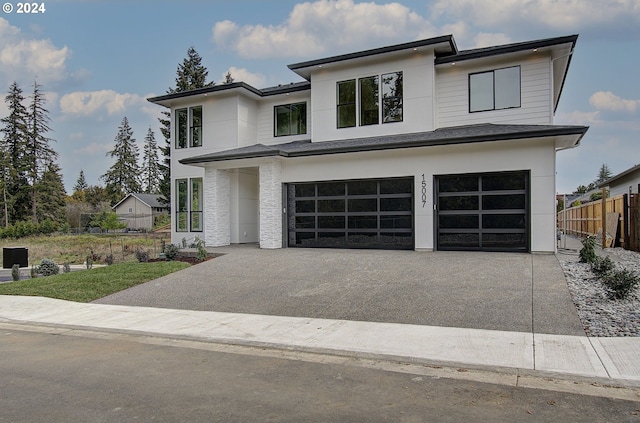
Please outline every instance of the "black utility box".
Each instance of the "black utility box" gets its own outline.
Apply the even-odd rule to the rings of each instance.
[[[20,268],[21,267],[28,267],[28,249],[23,247],[10,247],[6,248],[3,248],[3,269],[10,269],[14,264],[18,264]]]

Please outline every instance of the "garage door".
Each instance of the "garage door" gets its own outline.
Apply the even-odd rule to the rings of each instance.
[[[437,249],[443,250],[529,251],[529,171],[495,173],[455,175],[444,175],[435,177],[435,185],[437,202],[436,207]]]
[[[413,178],[393,178],[288,184],[286,188],[287,202],[287,233],[288,246],[293,247],[366,248],[391,249],[414,249],[413,196]]]

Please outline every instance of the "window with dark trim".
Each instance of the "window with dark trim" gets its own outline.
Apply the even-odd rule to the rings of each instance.
[[[199,232],[203,231],[203,178],[185,178],[183,179],[176,179],[176,232],[185,232],[190,231],[195,232]]]
[[[382,123],[395,122],[399,122],[403,120],[403,71],[382,75]]]
[[[469,74],[469,112],[477,112],[513,108],[517,108],[521,106],[521,93],[520,66],[514,66],[485,72]]]
[[[358,85],[354,79],[337,83],[337,127],[342,128],[373,125],[381,123],[401,122],[403,118],[403,71],[398,71],[379,76],[375,75],[357,79]]]
[[[379,124],[379,80],[378,76],[373,76],[359,79],[360,107],[360,126]]]
[[[276,106],[274,108],[274,137],[283,136],[305,134],[307,133],[306,117],[307,113],[306,108],[306,102],[302,102],[300,103]]]
[[[337,128],[356,127],[356,82],[354,78],[353,80],[343,81],[337,83]]]
[[[185,108],[176,110],[176,119],[175,148],[199,147],[202,146],[202,106],[194,106],[196,107]]]

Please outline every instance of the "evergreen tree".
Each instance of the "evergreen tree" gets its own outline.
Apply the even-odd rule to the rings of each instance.
[[[39,183],[37,187],[40,204],[38,208],[38,214],[37,219],[40,221],[48,219],[61,224],[66,221],[66,193],[63,182],[60,168],[55,162],[50,161],[46,166]]]
[[[25,154],[28,165],[28,176],[31,187],[31,219],[36,224],[38,220],[38,213],[37,209],[41,206],[37,199],[39,178],[43,173],[44,169],[49,166],[58,155],[49,145],[52,140],[45,135],[52,129],[49,127],[50,119],[48,115],[48,111],[45,107],[45,97],[41,90],[42,86],[34,81],[33,88],[33,92],[28,110],[28,147]]]
[[[224,84],[230,84],[234,82],[234,79],[231,74],[229,70],[225,76],[225,79]]]
[[[596,186],[597,185],[601,183],[610,178],[611,178],[612,174],[612,173],[606,164],[602,164],[602,165],[598,173],[598,176],[595,182]]]
[[[202,64],[202,58],[192,46],[187,50],[187,56],[177,68],[176,84],[175,88],[169,88],[166,93],[169,94],[207,87],[214,85],[214,81],[206,82],[208,71]],[[159,118],[161,132],[165,140],[165,146],[160,148],[164,156],[163,161],[159,166],[162,177],[159,186],[159,191],[162,196],[161,201],[168,205],[170,204],[171,186],[171,160],[170,156],[171,144],[171,116],[169,112],[163,111],[162,113],[164,117]]]
[[[78,179],[73,187],[73,191],[72,196],[75,201],[86,202],[86,191],[88,187],[84,173],[81,168]]]
[[[106,154],[110,157],[115,158],[115,162],[101,178],[105,181],[105,189],[108,197],[112,204],[114,204],[122,199],[126,194],[139,192],[141,191],[139,175],[138,162],[139,153],[138,148],[133,137],[133,132],[129,125],[127,118],[125,116],[116,134],[114,149]]]
[[[8,116],[0,120],[3,127],[0,131],[4,134],[0,142],[0,148],[3,154],[3,210],[5,226],[29,218],[30,204],[29,186],[27,178],[29,166],[27,154],[28,148],[28,113],[23,104],[24,98],[22,90],[15,81],[10,87],[5,100],[9,112]]]
[[[160,172],[158,153],[158,148],[153,131],[150,127],[145,138],[145,142],[143,150],[143,164],[142,168],[143,188],[145,193],[156,194],[159,192]]]

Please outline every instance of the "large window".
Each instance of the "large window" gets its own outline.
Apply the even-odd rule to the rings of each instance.
[[[306,102],[286,105],[276,106],[274,112],[275,118],[274,133],[276,137],[283,136],[305,134],[307,133],[306,118]]]
[[[356,125],[356,80],[350,80],[348,81],[338,82],[337,87],[337,124],[338,128],[355,127]]]
[[[475,112],[521,107],[520,73],[520,66],[515,66],[486,72],[471,74],[469,76],[469,112]]]
[[[175,132],[176,143],[175,148],[199,147],[202,146],[202,106],[197,106],[195,107],[186,108],[176,110],[176,134]]]
[[[387,74],[364,77],[357,80],[342,81],[337,83],[337,128],[343,128],[359,126],[375,125],[381,123],[399,122],[403,120],[403,72],[399,71]]]
[[[360,125],[362,126],[375,124],[379,124],[379,80],[378,76],[368,77],[359,79],[360,97]]]
[[[202,178],[196,178],[186,179],[176,179],[176,232],[185,232],[189,231],[196,232],[201,232],[203,229],[203,182]]]
[[[395,72],[388,74],[382,75],[382,123],[393,122],[398,122],[403,120],[403,72]]]

